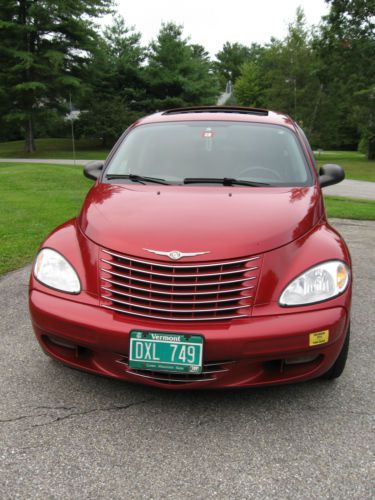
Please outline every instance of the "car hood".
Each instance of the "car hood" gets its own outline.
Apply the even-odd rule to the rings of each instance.
[[[145,249],[164,251],[178,250],[182,252],[210,252],[198,257],[190,257],[188,261],[225,259],[262,253],[284,245],[301,236],[314,226],[324,214],[320,191],[317,186],[293,188],[198,186],[167,186],[112,184],[97,183],[90,191],[84,203],[79,219],[80,226],[86,236],[102,247],[130,255],[165,261],[166,257],[159,256],[149,253]]]

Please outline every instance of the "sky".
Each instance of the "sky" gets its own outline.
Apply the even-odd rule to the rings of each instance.
[[[288,25],[294,18],[297,7],[301,6],[304,10],[308,24],[317,24],[322,16],[329,12],[325,0],[193,0],[117,0],[117,11],[122,14],[128,26],[135,26],[136,30],[142,33],[142,43],[147,44],[156,37],[162,22],[172,21],[184,25],[184,37],[190,37],[192,43],[202,44],[212,57],[220,50],[226,41],[249,45],[253,42],[263,44],[268,42],[272,35],[276,38],[282,38],[286,35]],[[105,23],[110,22],[110,18],[106,18]]]

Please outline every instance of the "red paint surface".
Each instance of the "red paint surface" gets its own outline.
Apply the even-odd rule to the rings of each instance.
[[[210,186],[195,186],[115,185],[98,183],[90,192],[81,211],[80,222],[82,230],[88,238],[100,245],[119,252],[150,258],[150,254],[142,249],[147,248],[165,250],[178,249],[184,252],[205,251],[209,249],[210,253],[196,258],[196,261],[228,259],[262,253],[291,242],[307,232],[321,219],[323,211],[318,187],[292,188],[262,188]]]
[[[313,164],[315,186],[300,188],[266,188],[208,186],[114,185],[97,182],[88,194],[79,217],[64,224],[51,233],[42,245],[58,250],[68,259],[79,275],[83,290],[79,295],[70,295],[46,288],[30,276],[30,311],[35,333],[45,352],[67,364],[103,375],[170,388],[251,386],[283,383],[317,377],[327,371],[337,357],[345,338],[349,320],[351,286],[340,296],[322,303],[303,307],[281,308],[278,303],[281,292],[288,283],[307,268],[325,260],[339,259],[350,265],[350,257],[346,246],[340,235],[327,224],[320,189]],[[262,255],[262,265],[251,318],[222,321],[184,323],[135,318],[99,307],[99,286],[98,257],[100,247],[149,260],[170,261],[165,257],[149,254],[144,247],[167,251],[177,249],[184,252],[210,251],[205,255],[189,258],[188,262],[202,262]],[[140,378],[128,372],[118,361],[128,354],[129,332],[134,329],[201,334],[205,338],[204,361],[236,361],[226,366],[229,371],[218,375],[216,381],[170,385]],[[282,372],[270,368],[270,362],[295,356],[308,356],[313,352],[320,356],[316,362],[286,367]],[[236,120],[284,124],[294,130],[293,121],[282,115],[272,113],[267,117],[235,115]],[[328,329],[331,333],[327,344],[311,348],[308,344],[309,333]],[[162,117],[156,114],[142,121],[192,119],[190,115]],[[72,343],[81,349],[76,350],[56,345],[50,339]],[[202,115],[201,120],[228,119],[228,114]]]

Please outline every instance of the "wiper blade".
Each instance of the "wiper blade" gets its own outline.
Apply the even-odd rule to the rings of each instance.
[[[213,183],[222,184],[225,186],[241,185],[257,187],[260,186],[269,186],[272,184],[267,183],[252,181],[231,178],[227,178],[184,178],[184,184],[207,183]]]
[[[139,183],[147,182],[151,182],[159,184],[168,185],[170,184],[165,180],[166,179],[143,176],[142,176],[134,174],[108,174],[107,173],[106,178],[110,180],[113,179],[128,179],[135,182],[141,182]]]

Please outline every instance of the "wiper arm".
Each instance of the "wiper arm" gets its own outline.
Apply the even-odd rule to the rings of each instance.
[[[242,180],[241,179],[227,178],[184,178],[184,184],[207,183],[212,183],[223,184],[224,186],[243,185],[256,187],[261,186],[270,186],[270,184],[261,182]]]
[[[107,173],[106,178],[110,180],[113,179],[128,179],[135,182],[141,182],[139,183],[147,182],[151,182],[159,184],[168,185],[170,184],[165,180],[166,179],[143,176],[142,176],[134,174],[108,174]]]

